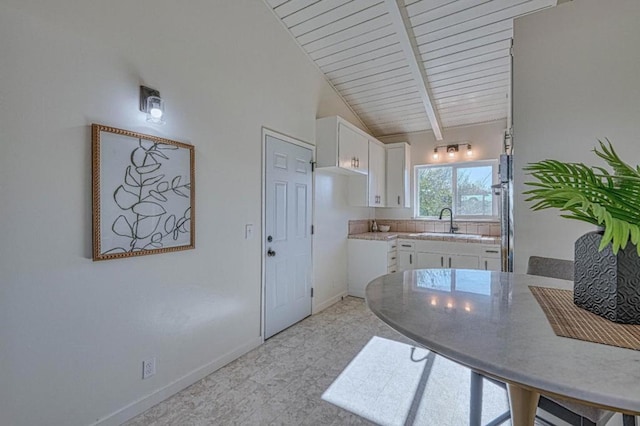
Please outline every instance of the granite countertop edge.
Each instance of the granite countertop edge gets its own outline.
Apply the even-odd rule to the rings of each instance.
[[[481,236],[480,238],[474,237],[469,238],[444,236],[440,234],[429,235],[429,233],[405,232],[368,232],[364,233],[347,235],[349,239],[371,240],[378,241],[388,241],[400,238],[405,239],[452,242],[476,243],[485,244],[500,244],[500,237],[492,236]]]

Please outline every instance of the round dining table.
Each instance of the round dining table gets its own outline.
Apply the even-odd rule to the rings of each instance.
[[[540,394],[567,399],[602,408],[634,415],[640,414],[640,351],[557,336],[528,286],[536,286],[572,290],[573,282],[537,276],[491,271],[456,269],[417,269],[385,275],[370,282],[366,289],[366,303],[374,314],[394,329],[430,350],[487,377],[506,383],[509,394],[512,423],[516,426],[533,425]]]

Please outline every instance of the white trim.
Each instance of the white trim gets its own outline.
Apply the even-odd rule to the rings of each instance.
[[[471,167],[492,166],[492,185],[497,183],[498,179],[498,171],[499,161],[497,160],[490,159],[486,160],[462,161],[453,162],[421,164],[413,166],[413,198],[414,204],[413,215],[413,219],[420,220],[439,220],[438,216],[419,216],[418,183],[418,169],[423,168],[450,167],[455,169],[458,168]],[[492,192],[492,211],[496,211],[497,215],[487,216],[461,215],[455,214],[452,219],[458,221],[472,222],[477,221],[494,222],[499,220],[499,214],[497,202],[497,196]],[[452,174],[452,185],[454,188],[457,186],[456,175]],[[452,200],[452,209],[455,210],[455,200]]]
[[[338,302],[348,295],[347,291],[344,291],[336,296],[329,299],[320,304],[313,306],[312,304],[312,315],[316,315],[317,314]]]
[[[265,259],[266,247],[266,234],[265,230],[266,226],[266,137],[270,136],[285,142],[311,150],[312,154],[312,162],[316,160],[316,147],[307,142],[262,126],[262,157],[261,212],[261,291],[261,314],[260,316],[261,322],[259,330],[261,341],[264,342],[265,330],[266,301],[265,297],[266,283]],[[311,206],[312,226],[314,223],[314,203],[315,177],[312,173]],[[313,288],[314,284],[313,279],[313,241],[314,235],[311,235],[311,287]],[[313,297],[311,300],[311,310],[313,314]]]
[[[427,115],[431,125],[431,129],[435,136],[436,140],[442,140],[443,138],[437,111],[432,100],[433,97],[430,92],[427,76],[420,54],[415,43],[415,39],[409,18],[406,11],[403,0],[385,0],[386,5],[405,57],[419,93]]]
[[[91,424],[91,426],[115,426],[120,425],[182,390],[219,369],[262,344],[262,338],[258,337],[247,343],[223,355],[209,363],[195,369],[183,376],[165,386],[102,418]]]

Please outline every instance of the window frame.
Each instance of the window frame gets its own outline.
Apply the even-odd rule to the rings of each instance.
[[[498,170],[499,164],[499,160],[490,159],[488,160],[482,160],[458,162],[440,163],[433,163],[417,165],[414,166],[413,179],[414,180],[413,191],[414,210],[413,215],[414,219],[427,220],[431,220],[438,219],[438,216],[419,216],[419,194],[418,175],[420,170],[426,168],[449,167],[452,169],[452,181],[453,199],[451,208],[453,212],[453,220],[462,220],[472,222],[482,222],[495,221],[499,220],[499,198],[492,190],[492,211],[496,214],[489,216],[467,215],[460,215],[456,213],[456,208],[455,203],[457,192],[457,168],[492,166],[492,186],[499,182]]]

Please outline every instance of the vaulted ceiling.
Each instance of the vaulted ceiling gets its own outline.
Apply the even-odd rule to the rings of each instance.
[[[432,129],[438,140],[443,128],[491,121],[506,118],[510,107],[510,53],[514,17],[556,5],[556,0],[265,0],[295,40],[326,76],[329,81],[374,135],[378,136]]]

